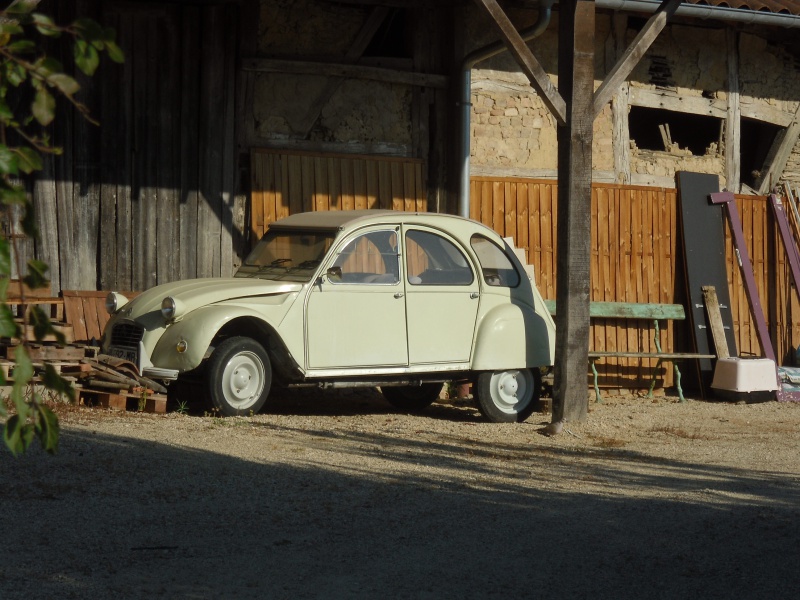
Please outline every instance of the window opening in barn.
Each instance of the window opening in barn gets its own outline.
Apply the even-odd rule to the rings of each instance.
[[[411,58],[412,54],[409,42],[408,23],[408,10],[400,8],[393,8],[386,17],[362,55],[365,57],[388,58]]]
[[[673,154],[698,156],[719,154],[721,147],[722,120],[714,117],[636,106],[632,106],[629,115],[629,134],[638,149],[644,150],[668,152]]]
[[[741,118],[741,150],[740,157],[741,179],[743,183],[754,187],[761,174],[770,151],[777,137],[782,130],[780,126],[752,119]]]

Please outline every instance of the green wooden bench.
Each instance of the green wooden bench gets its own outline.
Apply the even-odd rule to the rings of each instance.
[[[684,307],[678,304],[656,304],[613,302],[590,302],[590,318],[605,318],[639,320],[652,320],[654,325],[654,342],[657,352],[640,352],[624,351],[620,352],[606,351],[589,351],[589,358],[594,380],[594,388],[597,402],[602,402],[598,382],[598,374],[595,364],[596,360],[604,358],[624,358],[657,359],[657,363],[654,368],[647,397],[651,397],[654,389],[659,368],[664,361],[672,361],[675,374],[675,385],[681,402],[685,401],[680,383],[681,375],[677,363],[682,360],[709,358],[715,358],[715,355],[692,353],[663,352],[661,347],[659,321],[682,320],[686,318]],[[556,302],[552,300],[545,300],[545,304],[551,315],[556,316]]]

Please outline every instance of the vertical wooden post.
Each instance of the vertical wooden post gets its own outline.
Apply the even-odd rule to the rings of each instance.
[[[731,193],[739,193],[741,175],[740,170],[741,136],[740,107],[738,46],[739,35],[737,31],[729,27],[727,31],[727,55],[728,59],[727,80],[728,102],[724,144],[726,187]]]
[[[558,127],[558,213],[556,354],[553,420],[584,421],[588,411],[588,398],[585,374],[588,366],[589,320],[592,155],[595,29],[595,3],[590,0],[561,0],[559,17],[559,90],[566,103],[566,124]]]

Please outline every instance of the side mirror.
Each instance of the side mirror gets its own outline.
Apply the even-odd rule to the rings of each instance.
[[[329,279],[341,281],[342,277],[342,270],[340,266],[334,266],[327,269],[326,273]]]

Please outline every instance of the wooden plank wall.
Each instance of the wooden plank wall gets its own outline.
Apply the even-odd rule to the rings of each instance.
[[[64,149],[61,157],[46,156],[44,170],[32,189],[42,236],[34,255],[50,263],[53,294],[62,289],[145,289],[156,284],[186,278],[232,274],[235,255],[244,252],[244,205],[237,206],[236,148],[234,138],[235,70],[239,20],[238,4],[226,2],[183,3],[113,0],[81,0],[75,3],[43,1],[42,11],[56,16],[59,22],[69,22],[76,14],[93,17],[106,27],[113,27],[126,58],[123,66],[103,60],[93,80],[80,76],[79,100],[87,105],[102,127],[85,122],[63,103],[52,128],[53,141]]]
[[[262,237],[268,224],[291,214],[310,211],[376,208],[427,212],[426,187],[423,174],[424,160],[418,159],[352,155],[340,155],[278,150],[254,149],[251,153],[251,240],[253,244]]]
[[[594,184],[592,199],[592,237],[591,300],[686,304],[681,243],[677,218],[677,193],[675,189]],[[529,262],[535,266],[537,284],[544,298],[556,299],[556,250],[557,184],[551,180],[476,178],[471,181],[472,218],[483,222],[527,250]],[[761,300],[766,309],[773,342],[778,356],[789,357],[800,341],[800,306],[789,284],[788,266],[765,198],[757,196],[738,196],[737,204],[741,212],[745,236],[752,256]],[[655,352],[652,322],[599,320],[591,327],[591,350]],[[762,356],[726,221],[728,275],[739,355]],[[609,387],[628,388],[647,387],[655,361],[622,360],[597,364],[602,384]],[[670,323],[664,327],[660,337],[662,348],[683,351],[692,351],[686,323]],[[661,367],[660,385],[673,386],[673,375],[670,369]]]

